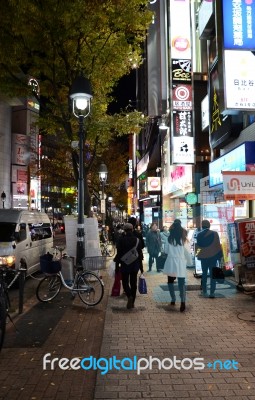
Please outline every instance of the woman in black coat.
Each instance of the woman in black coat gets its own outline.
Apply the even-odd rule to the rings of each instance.
[[[133,225],[129,223],[126,223],[123,228],[124,229],[124,233],[120,238],[117,245],[117,253],[114,260],[116,263],[116,268],[120,267],[122,278],[122,282],[123,288],[128,298],[127,307],[129,309],[134,307],[136,297],[137,287],[137,275],[140,269],[143,274],[143,269],[142,262],[143,258],[142,247],[141,241],[134,235],[133,230]],[[135,261],[128,265],[124,263],[121,259],[128,251],[135,247],[136,246],[138,253],[138,257]]]

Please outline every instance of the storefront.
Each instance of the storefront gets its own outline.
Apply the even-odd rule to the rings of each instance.
[[[249,176],[249,172],[255,165],[255,142],[244,142],[239,146],[225,154],[221,157],[209,164],[209,176],[200,180],[200,192],[201,214],[202,219],[208,219],[211,224],[211,229],[219,233],[223,249],[224,259],[226,268],[232,269],[234,265],[238,260],[232,253],[230,244],[231,238],[229,226],[239,219],[247,219],[253,217],[251,210],[255,208],[251,203],[255,197],[255,187],[252,189],[252,182],[245,184],[250,187],[250,192],[254,193],[248,197],[242,190],[241,186],[237,177],[239,173]],[[233,186],[230,191],[231,195],[227,192],[227,187],[224,183],[224,175],[229,175],[231,172],[231,183]],[[240,191],[239,195],[236,194]]]

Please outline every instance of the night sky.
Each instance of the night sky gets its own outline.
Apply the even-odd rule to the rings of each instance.
[[[113,95],[116,99],[117,100],[110,104],[108,109],[109,113],[113,114],[115,113],[119,113],[121,109],[125,110],[125,109],[128,105],[130,100],[133,107],[135,108],[136,94],[136,71],[132,70],[130,74],[125,76],[121,78],[118,84],[113,93]]]

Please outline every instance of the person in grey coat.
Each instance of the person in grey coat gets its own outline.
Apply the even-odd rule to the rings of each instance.
[[[154,263],[154,259],[156,262],[156,266],[157,272],[160,272],[158,261],[159,254],[161,251],[161,239],[157,224],[156,223],[152,223],[151,227],[146,237],[146,244],[149,255],[149,271],[153,270],[152,269],[152,264]]]

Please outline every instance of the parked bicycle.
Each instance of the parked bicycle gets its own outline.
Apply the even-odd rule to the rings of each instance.
[[[20,294],[19,309],[20,314],[23,308],[23,287],[26,274],[26,268],[19,267],[21,268],[16,271],[14,276],[8,285],[6,277],[9,271],[9,267],[5,265],[1,265],[0,268],[0,351],[1,351],[4,341],[6,329],[7,317],[13,322],[9,312],[11,305],[8,290],[14,283],[20,277],[19,286]]]
[[[39,283],[36,290],[36,295],[39,301],[44,302],[48,302],[56,298],[63,286],[71,292],[73,299],[77,293],[81,301],[88,306],[94,306],[100,303],[104,294],[104,284],[100,276],[95,272],[91,271],[92,268],[94,271],[105,268],[106,258],[101,257],[93,257],[85,258],[82,263],[82,267],[77,267],[74,276],[73,282],[69,284],[65,282],[61,269],[62,268],[61,261],[64,257],[61,252],[61,255],[59,259],[54,258],[53,255],[49,254],[41,257],[40,262],[42,272],[44,272],[45,276]]]
[[[116,248],[114,244],[112,242],[108,241],[104,242],[100,242],[100,247],[102,256],[111,257],[113,257],[114,256],[116,252]]]

